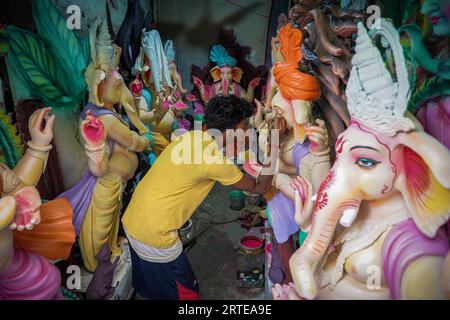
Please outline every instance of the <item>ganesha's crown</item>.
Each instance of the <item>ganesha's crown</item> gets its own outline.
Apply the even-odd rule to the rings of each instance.
[[[390,46],[394,56],[397,82],[394,82],[390,73],[387,69],[379,51],[374,45],[365,28],[361,22],[358,23],[358,35],[356,41],[355,54],[352,60],[353,67],[351,71],[346,91],[349,112],[352,118],[362,123],[372,129],[388,136],[392,136],[401,131],[407,132],[414,128],[413,122],[405,117],[405,113],[410,94],[408,75],[399,36],[393,25],[387,20],[381,19],[379,29],[373,29],[373,36],[382,36]]]
[[[92,61],[96,66],[98,68],[103,70],[108,73],[113,70],[114,70],[117,64],[117,47],[114,46],[110,35],[108,29],[106,20],[102,22],[102,20],[98,17],[95,22],[93,26],[90,30],[90,40]]]

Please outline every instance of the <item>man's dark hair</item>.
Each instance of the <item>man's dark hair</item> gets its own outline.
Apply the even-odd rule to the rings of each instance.
[[[232,95],[230,95],[226,97],[220,96],[210,100],[206,108],[206,123],[209,129],[217,129],[222,132],[228,129],[235,129],[238,124],[244,119],[251,117],[254,112],[254,106],[245,100]]]

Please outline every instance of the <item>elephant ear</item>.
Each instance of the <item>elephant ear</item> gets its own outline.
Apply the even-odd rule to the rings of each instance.
[[[213,67],[210,71],[210,73],[213,79],[213,82],[217,82],[221,80],[221,72],[219,67],[217,66]]]
[[[244,73],[242,69],[237,67],[233,68],[233,81],[237,83],[240,83],[242,78],[243,73]]]
[[[450,172],[449,168],[450,158],[450,151],[431,136],[421,131],[409,133],[400,133],[399,138],[400,144],[397,150],[400,152],[401,161],[400,170],[400,189],[408,207],[410,214],[418,227],[425,235],[431,238],[435,236],[438,229],[447,222],[450,215]]]
[[[103,70],[99,69],[93,69],[95,68],[91,65],[88,69],[87,73],[92,74],[92,80],[90,80],[90,98],[89,100],[98,106],[103,107],[104,105],[103,97],[106,86],[106,74]]]

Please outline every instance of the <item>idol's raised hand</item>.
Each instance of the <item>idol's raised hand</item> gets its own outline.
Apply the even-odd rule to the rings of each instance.
[[[16,204],[16,212],[13,220],[9,229],[21,231],[25,230],[32,230],[34,226],[39,224],[41,220],[40,213],[41,200],[39,192],[33,187],[24,187],[19,190],[12,195],[14,197]]]
[[[82,135],[86,142],[87,146],[94,148],[99,147],[103,145],[105,141],[106,135],[105,129],[102,121],[98,118],[94,117],[90,111],[88,111],[86,116],[86,120],[82,121],[81,127],[81,131]]]
[[[54,124],[56,117],[55,115],[50,116],[49,113],[52,108],[48,107],[42,109],[36,110],[31,116],[28,123],[31,140],[33,144],[39,147],[44,147],[48,146],[51,142],[53,138],[53,130]]]
[[[328,133],[324,121],[320,119],[316,119],[317,126],[310,125],[305,127],[305,132],[309,139],[311,143],[311,152],[316,154],[325,152],[329,150],[328,141]]]

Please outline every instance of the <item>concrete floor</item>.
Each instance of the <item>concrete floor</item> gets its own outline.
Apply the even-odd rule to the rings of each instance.
[[[193,269],[199,282],[200,288],[201,299],[208,300],[241,300],[264,299],[264,291],[257,289],[250,289],[238,288],[237,275],[238,265],[242,265],[242,256],[239,256],[239,242],[242,236],[246,234],[247,230],[241,227],[240,222],[232,222],[228,224],[212,225],[197,239],[196,244],[187,252]],[[203,230],[208,224],[202,220],[207,219],[217,222],[229,221],[239,217],[240,212],[229,209],[229,192],[233,190],[231,187],[224,187],[217,183],[212,191],[202,204],[194,215],[194,222],[198,231]],[[258,260],[265,259],[263,254]],[[202,219],[197,221],[195,218]]]

